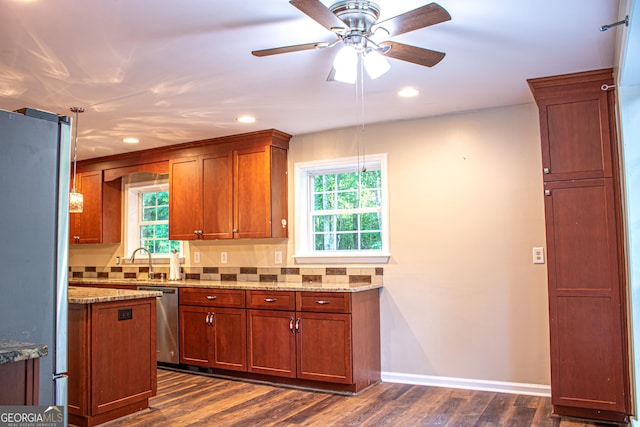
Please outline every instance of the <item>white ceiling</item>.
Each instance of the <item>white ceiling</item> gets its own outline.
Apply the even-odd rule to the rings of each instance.
[[[320,41],[332,41],[335,36],[284,0],[104,0],[0,0],[0,109],[12,110],[26,106],[69,115],[69,106],[84,106],[87,110],[79,118],[79,158],[82,159],[264,129],[275,128],[294,135],[358,124],[355,86],[325,81],[337,48],[299,52],[260,58],[249,53],[254,50]],[[613,66],[616,29],[600,33],[599,26],[618,21],[619,0],[438,0],[439,4],[449,11],[453,20],[392,38],[397,41],[448,53],[443,61],[431,69],[391,59],[392,69],[378,80],[365,79],[366,123],[440,115],[453,112],[532,102],[525,79]],[[378,0],[382,20],[427,4],[429,0]],[[400,99],[395,92],[404,86],[414,86],[422,92],[418,98]],[[249,125],[235,122],[243,114],[256,115],[257,122]],[[122,137],[135,136],[141,140],[137,145],[123,144]],[[333,0],[321,0],[328,6]]]

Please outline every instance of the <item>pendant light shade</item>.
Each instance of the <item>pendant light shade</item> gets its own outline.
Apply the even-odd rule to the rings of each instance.
[[[83,213],[83,194],[79,193],[74,189],[70,192],[69,201],[69,213]]]
[[[84,107],[71,107],[70,110],[71,112],[75,113],[75,131],[74,148],[73,171],[73,187],[70,193],[69,198],[69,209],[70,213],[83,213],[83,194],[77,192],[76,183],[77,157],[78,129],[78,114],[84,112]]]

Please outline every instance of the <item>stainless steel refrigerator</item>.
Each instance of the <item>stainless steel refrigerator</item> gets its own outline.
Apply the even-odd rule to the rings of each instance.
[[[19,113],[0,110],[0,236],[0,338],[48,345],[48,355],[40,359],[39,405],[67,405],[67,315],[69,206],[68,201],[70,178],[70,153],[71,147],[70,118],[31,109],[24,109]]]

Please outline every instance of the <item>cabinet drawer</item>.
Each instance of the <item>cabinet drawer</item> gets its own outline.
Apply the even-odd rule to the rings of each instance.
[[[179,301],[181,305],[190,305],[233,308],[245,308],[245,290],[214,289],[204,289],[182,288],[179,291]]]
[[[278,310],[295,310],[295,292],[291,291],[263,291],[249,290],[247,293],[247,308]]]
[[[313,312],[334,313],[351,313],[351,293],[327,292],[296,292],[296,310],[299,311]]]

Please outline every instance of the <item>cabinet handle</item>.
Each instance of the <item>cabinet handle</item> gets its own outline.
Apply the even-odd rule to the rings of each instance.
[[[330,304],[330,301],[324,300],[315,300],[316,304],[325,305]]]
[[[296,332],[300,333],[300,325],[301,319],[299,318],[298,317],[295,323],[295,330]]]
[[[211,324],[210,319],[211,313],[209,312],[207,312],[206,318],[205,322],[207,326],[210,326]]]
[[[234,233],[237,233],[238,231],[238,229],[232,229],[233,234]]]
[[[543,172],[544,174],[548,174],[550,173],[550,169],[546,167],[544,169],[543,167]]]
[[[216,296],[209,295],[205,297],[209,300],[216,300],[217,298],[217,296]]]
[[[545,196],[550,196],[551,194],[551,190],[545,190],[544,192]]]
[[[278,300],[275,298],[264,298],[264,301],[270,303],[275,302]]]
[[[290,317],[289,328],[291,332],[291,333],[295,334],[294,325],[294,320],[295,319],[291,318]]]
[[[210,322],[209,326],[214,326],[215,320],[215,314],[216,313],[212,312],[211,311]]]

